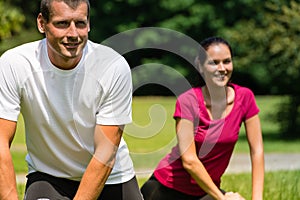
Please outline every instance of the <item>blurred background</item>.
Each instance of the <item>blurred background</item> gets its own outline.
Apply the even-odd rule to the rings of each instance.
[[[111,36],[133,29],[147,27],[158,27],[168,29],[182,33],[199,42],[207,37],[215,35],[224,37],[232,46],[234,53],[234,72],[232,81],[252,89],[255,95],[270,96],[279,96],[283,98],[275,114],[269,117],[281,127],[278,132],[279,138],[290,139],[300,139],[300,58],[299,54],[300,42],[300,1],[270,0],[265,1],[255,0],[229,0],[225,1],[213,0],[208,1],[202,0],[103,0],[99,1],[91,0],[91,25],[90,40],[101,43]],[[39,11],[39,0],[0,0],[0,55],[8,49],[21,44],[43,38],[43,35],[39,34],[36,27],[36,18]],[[147,48],[128,52],[124,56],[132,68],[149,63],[158,63],[175,69],[192,83],[197,73],[192,65],[181,57],[165,50]],[[167,88],[158,84],[147,84],[134,91],[134,96],[170,96],[175,95]],[[169,84],[175,87],[178,82],[178,77],[158,68],[149,67],[149,72],[133,76],[134,82],[150,74],[154,74],[158,79],[168,77]],[[145,42],[149,40],[159,40],[160,35],[149,32],[139,36],[136,42]]]

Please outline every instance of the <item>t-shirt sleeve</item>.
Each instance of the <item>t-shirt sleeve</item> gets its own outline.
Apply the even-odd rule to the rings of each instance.
[[[12,65],[8,60],[11,60],[7,53],[4,53],[0,59],[0,118],[6,119],[8,120],[17,121],[18,117],[20,113],[20,99],[18,89],[17,79],[16,74]]]
[[[121,125],[131,123],[132,119],[132,84],[131,73],[130,68],[127,62],[124,58],[120,56],[120,57],[113,62],[109,68],[103,75],[103,77],[101,85],[103,85],[105,94],[105,99],[99,107],[99,111],[97,115],[96,123],[104,125]]]
[[[244,99],[244,110],[245,114],[244,116],[244,120],[246,120],[250,118],[259,113],[260,110],[259,109],[256,103],[254,94],[253,93],[250,89],[245,89],[244,94],[245,92]]]
[[[175,118],[181,118],[189,120],[193,122],[198,118],[198,114],[199,106],[196,93],[192,89],[187,92],[179,96],[176,102],[174,115],[172,116]]]

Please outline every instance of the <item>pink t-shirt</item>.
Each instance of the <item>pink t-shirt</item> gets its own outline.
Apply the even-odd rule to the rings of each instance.
[[[194,88],[189,90],[178,97],[174,114],[174,118],[182,118],[190,120],[195,124],[194,133],[194,138],[199,158],[205,167],[212,179],[219,188],[220,186],[221,178],[227,167],[231,157],[235,144],[238,139],[239,130],[242,122],[258,113],[259,109],[256,104],[254,94],[247,88],[239,86],[235,84],[229,84],[234,89],[235,93],[234,105],[231,111],[225,118],[218,120],[211,120],[205,107],[201,88]],[[188,172],[183,168],[178,146],[175,146],[170,153],[165,156],[160,162],[154,172],[155,177],[165,186],[190,195],[197,196],[201,196],[206,194],[198,185]]]

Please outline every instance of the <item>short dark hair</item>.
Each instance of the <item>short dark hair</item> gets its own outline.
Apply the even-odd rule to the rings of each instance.
[[[87,13],[88,13],[87,17],[89,20],[90,10],[90,4],[89,0],[41,0],[40,7],[40,12],[45,20],[47,21],[45,22],[49,22],[51,13],[51,3],[54,1],[63,2],[67,4],[69,6],[74,9],[77,8],[78,5],[83,2],[86,3],[88,8]]]

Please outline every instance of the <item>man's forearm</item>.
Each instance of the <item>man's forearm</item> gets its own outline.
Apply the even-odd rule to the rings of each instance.
[[[18,197],[16,185],[16,180],[14,168],[12,158],[10,151],[10,146],[13,140],[16,128],[16,123],[15,121],[11,121],[0,118],[0,199],[3,200],[18,200]]]
[[[90,162],[85,172],[81,181],[75,197],[74,200],[96,200],[102,191],[106,181],[111,172],[112,168],[110,166],[106,165],[101,162],[95,157],[93,157]]]
[[[13,165],[12,158],[9,149],[0,148],[0,199],[3,200],[18,200],[18,197],[16,185],[16,178]]]
[[[119,144],[122,136],[122,129],[119,128],[119,126],[105,126],[97,125],[95,129],[94,139],[95,145],[95,151],[93,156],[83,176],[77,192],[75,196],[74,200],[96,200],[102,191],[106,181],[108,178],[111,172],[115,162],[116,152],[117,154]]]

